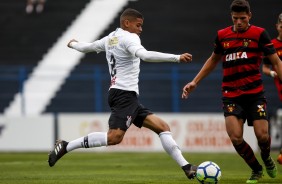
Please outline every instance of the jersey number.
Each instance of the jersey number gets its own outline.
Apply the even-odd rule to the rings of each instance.
[[[111,55],[110,66],[111,66],[110,71],[111,69],[111,77],[114,77],[116,74],[116,61],[113,55]]]

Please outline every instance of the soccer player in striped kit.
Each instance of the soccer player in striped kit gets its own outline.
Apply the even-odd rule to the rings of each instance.
[[[264,95],[264,88],[261,77],[260,68],[262,60],[262,53],[270,60],[272,64],[277,70],[278,77],[282,80],[282,64],[274,48],[267,31],[263,28],[252,25],[249,22],[252,16],[249,3],[245,0],[235,0],[230,4],[231,17],[234,24],[218,31],[216,36],[214,50],[212,54],[206,61],[202,68],[193,80],[185,85],[183,89],[182,98],[188,98],[189,94],[194,90],[201,80],[209,74],[221,60],[223,69],[222,90],[222,95],[223,109],[225,118],[226,130],[235,149],[248,165],[252,171],[250,178],[245,183],[257,183],[259,179],[263,176],[263,167],[256,158],[252,149],[243,137],[244,124],[247,119],[248,126],[253,126],[261,153],[261,157],[264,163],[267,172],[270,177],[275,178],[277,174],[277,168],[273,160],[270,155],[271,138],[268,131],[269,127],[268,116],[266,105],[266,99]]]
[[[172,157],[183,170],[186,176],[190,179],[194,178],[197,167],[187,162],[183,156],[180,149],[171,134],[169,125],[163,120],[154,114],[140,103],[138,99],[139,93],[139,89],[138,85],[140,68],[140,59],[150,62],[177,62],[187,63],[192,60],[192,55],[188,53],[177,55],[152,51],[148,51],[141,45],[140,36],[142,29],[144,17],[141,13],[134,9],[126,9],[120,17],[120,27],[103,38],[92,43],[79,42],[73,39],[69,41],[68,46],[69,47],[81,52],[105,52],[108,63],[109,71],[111,78],[111,85],[109,90],[108,101],[111,110],[111,114],[109,120],[109,128],[108,132],[94,132],[69,142],[62,140],[58,140],[55,145],[54,149],[50,152],[48,161],[51,168],[62,156],[71,151],[80,148],[88,148],[115,145],[121,142],[128,128],[133,124],[140,128],[145,127],[153,131],[158,134],[164,150]]]
[[[263,73],[274,78],[274,80],[278,93],[279,98],[281,102],[281,104],[279,108],[282,108],[282,82],[278,77],[275,68],[271,67],[271,63],[268,58],[265,58],[264,60],[263,69]],[[276,24],[276,28],[278,33],[277,37],[271,40],[273,44],[280,59],[282,60],[282,12],[278,17],[277,23]],[[282,149],[281,147],[280,153],[277,159],[277,160],[279,164],[282,164]]]

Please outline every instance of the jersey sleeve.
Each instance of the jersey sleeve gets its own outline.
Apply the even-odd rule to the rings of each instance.
[[[158,52],[152,51],[148,51],[145,49],[140,49],[136,51],[136,56],[143,60],[143,61],[152,62],[179,62],[180,60],[180,55],[176,55],[172,54]]]
[[[276,51],[272,42],[271,41],[269,34],[268,35],[267,31],[264,30],[261,34],[259,41],[259,45],[265,56],[270,55],[275,53]]]
[[[221,44],[220,43],[218,35],[217,35],[214,42],[214,53],[217,54],[222,54],[223,53],[223,49]]]
[[[180,55],[177,55],[164,53],[152,51],[148,51],[141,45],[141,41],[139,37],[135,34],[130,34],[124,42],[125,46],[130,53],[135,56],[138,57],[144,61],[151,62],[167,62],[165,61],[172,62],[179,62]]]
[[[71,43],[71,47],[76,50],[84,53],[92,52],[96,52],[98,53],[102,51],[105,51],[105,43],[107,39],[107,37],[105,37],[99,40],[97,40],[91,43],[81,42],[73,42]]]

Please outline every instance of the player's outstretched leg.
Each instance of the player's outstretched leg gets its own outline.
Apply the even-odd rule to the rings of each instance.
[[[263,171],[262,170],[260,171],[255,171],[253,170],[251,174],[251,177],[245,182],[251,184],[258,183],[258,180],[262,178],[263,176]]]
[[[67,151],[66,148],[68,144],[69,143],[63,140],[57,140],[53,150],[51,152],[50,150],[48,162],[50,167],[54,166],[57,161],[64,155],[68,152]]]
[[[162,131],[159,135],[162,145],[165,151],[179,164],[185,173],[185,175],[189,178],[187,179],[192,179],[194,178],[196,174],[197,166],[195,166],[191,164],[189,164],[183,156],[182,153],[174,139],[172,137],[171,132],[167,131],[163,132]]]
[[[194,179],[195,175],[196,177],[197,166],[189,164],[186,165],[182,167],[182,168],[184,172],[188,179]]]

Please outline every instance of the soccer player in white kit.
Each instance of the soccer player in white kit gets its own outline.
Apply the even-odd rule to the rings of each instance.
[[[141,129],[142,126],[150,129],[159,135],[163,148],[177,163],[181,167],[188,178],[193,180],[197,167],[187,162],[178,146],[172,136],[168,124],[142,105],[138,99],[139,91],[138,86],[140,67],[140,59],[150,62],[182,62],[186,63],[192,61],[192,55],[188,53],[184,53],[180,55],[169,54],[151,51],[147,51],[142,45],[139,37],[142,31],[142,27],[144,19],[142,14],[136,10],[128,8],[120,15],[120,27],[101,39],[90,43],[79,42],[73,39],[68,42],[68,47],[84,53],[91,52],[105,52],[111,77],[111,85],[109,90],[108,101],[111,110],[111,114],[109,118],[109,128],[108,132],[94,132],[85,136],[69,142],[62,140],[57,140],[54,149],[50,152],[48,161],[50,167],[54,166],[57,161],[65,154],[75,149],[106,146],[119,144],[122,140],[128,128],[133,124]]]

